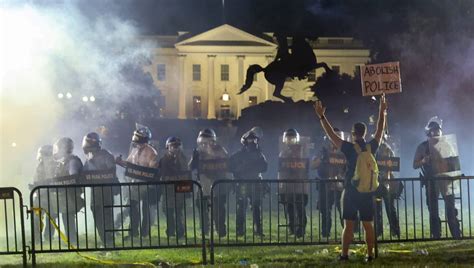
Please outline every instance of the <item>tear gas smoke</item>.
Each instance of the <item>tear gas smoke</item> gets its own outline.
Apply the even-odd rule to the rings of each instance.
[[[102,120],[113,117],[118,106],[136,92],[149,85],[140,81],[130,81],[130,71],[140,71],[154,51],[151,44],[138,38],[138,32],[130,21],[124,21],[109,15],[92,20],[83,15],[72,1],[52,6],[40,6],[32,4],[5,4],[0,7],[0,47],[1,55],[0,70],[1,92],[1,113],[0,117],[1,131],[0,185],[23,186],[30,180],[35,166],[34,153],[38,145],[51,144],[60,136],[70,135],[76,141],[92,127],[82,126],[75,122],[58,125],[63,116],[84,107],[99,109],[98,103],[107,104],[100,107]],[[76,143],[76,152],[80,145]]]

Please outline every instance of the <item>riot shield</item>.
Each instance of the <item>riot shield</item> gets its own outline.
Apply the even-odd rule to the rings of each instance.
[[[429,146],[429,151],[432,170],[436,177],[453,177],[461,175],[461,170],[459,157],[456,136],[452,134],[438,137],[433,137],[428,140]]]
[[[125,172],[125,176],[142,182],[152,182],[157,181],[157,179],[158,169],[144,167],[127,162]]]
[[[108,183],[114,183],[118,182],[115,169],[110,169],[108,170],[101,170],[87,171],[83,171],[83,178],[85,183],[97,184]]]
[[[299,143],[295,144],[285,144],[280,141],[280,149],[278,167],[278,180],[307,180],[309,177],[309,161],[310,141],[310,137],[300,137]],[[307,194],[309,191],[309,183],[303,183],[281,182],[279,186],[281,194]]]
[[[456,177],[461,175],[460,165],[457,144],[455,135],[446,135],[439,137],[433,137],[428,140],[431,165],[433,171],[434,177],[444,178],[445,177]],[[440,191],[443,196],[447,195],[458,194],[460,189],[459,186],[459,180],[443,179],[435,181]]]

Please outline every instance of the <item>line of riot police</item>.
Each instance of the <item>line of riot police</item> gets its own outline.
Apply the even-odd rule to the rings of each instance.
[[[226,202],[232,188],[236,196],[236,236],[243,236],[246,232],[246,214],[250,204],[254,234],[263,236],[262,215],[262,199],[271,190],[268,184],[237,184],[234,188],[226,184],[219,185],[211,199],[211,187],[216,180],[262,180],[262,173],[267,171],[268,163],[258,143],[263,135],[259,127],[252,128],[241,137],[242,148],[231,155],[217,141],[216,133],[211,129],[205,129],[199,132],[194,150],[189,162],[183,151],[182,141],[177,137],[169,137],[166,142],[166,150],[160,159],[157,149],[150,144],[152,134],[148,127],[137,124],[132,137],[129,153],[124,161],[121,156],[116,158],[102,147],[102,140],[95,131],[84,136],[82,146],[86,159],[84,163],[73,152],[74,144],[70,138],[61,138],[52,146],[42,146],[38,152],[38,165],[33,185],[66,185],[72,183],[118,183],[116,164],[125,168],[125,182],[170,182],[196,180],[202,185],[202,199],[195,202],[202,202],[203,231],[209,235],[210,224],[214,224],[216,232],[221,238],[227,234],[226,219]],[[150,236],[152,221],[159,218],[157,205],[161,202],[162,210],[166,218],[166,236],[186,237],[185,196],[176,194],[176,188],[171,184],[161,186],[146,187],[134,186],[123,192],[120,187],[92,188],[90,202],[96,230],[104,247],[111,247],[114,243],[114,232],[118,230],[129,230],[129,238]],[[309,160],[309,142],[301,137],[296,129],[288,129],[283,134],[280,146],[278,180],[309,180],[310,169],[317,169],[318,179],[330,181],[318,185],[318,206],[321,216],[321,236],[330,237],[333,205],[341,213],[340,197],[344,186],[340,182],[345,172],[345,158],[329,141],[323,142],[319,155]],[[40,191],[34,198],[35,204],[47,210],[53,219],[62,219],[62,226],[71,244],[76,244],[78,239],[77,214],[85,205],[83,188],[70,188],[58,192],[50,191],[46,194]],[[283,183],[278,184],[278,201],[284,208],[289,233],[302,238],[305,234],[307,221],[306,208],[310,191],[309,183]],[[378,155],[381,167],[381,179],[385,180],[379,192],[384,202],[392,235],[400,237],[400,228],[394,202],[401,194],[404,184],[393,180],[393,166],[400,166],[385,138]],[[381,203],[377,203],[378,235],[383,232]],[[50,240],[55,230],[46,222],[43,232],[45,242]],[[457,220],[448,220],[454,236],[459,237]],[[458,214],[450,205],[454,202],[450,195],[444,198],[448,204],[448,214]],[[429,202],[432,225],[437,224],[433,202]],[[214,213],[214,222],[210,223],[210,209],[212,205]],[[34,227],[38,238],[41,230],[39,224]],[[420,157],[419,163],[426,166],[427,159]],[[120,204],[121,211],[118,216],[113,211]],[[349,136],[336,129],[342,138]],[[129,217],[129,229],[123,226]],[[430,195],[427,200],[436,199]]]

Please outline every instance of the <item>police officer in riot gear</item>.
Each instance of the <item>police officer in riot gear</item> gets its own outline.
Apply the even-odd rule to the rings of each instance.
[[[60,205],[59,210],[62,220],[65,232],[69,242],[73,245],[77,245],[77,225],[76,227],[77,214],[84,206],[84,201],[81,196],[83,192],[82,189],[73,188],[73,187],[67,188],[60,188],[58,195]],[[74,145],[73,140],[67,137],[63,137],[54,143],[53,148],[53,155],[58,163],[58,167],[55,177],[60,177],[78,175],[82,172],[83,166],[82,162],[79,157],[73,154]]]
[[[165,182],[169,181],[190,180],[188,166],[188,162],[182,150],[182,143],[180,139],[176,137],[169,137],[166,141],[166,150],[167,150],[159,162],[160,176],[160,180]],[[185,211],[184,200],[185,196],[175,192],[174,184],[165,185],[166,189],[161,194],[165,196],[162,202],[163,211],[166,213],[167,223],[167,231],[166,229],[167,236],[176,236],[181,239],[185,234],[185,228],[184,215]]]
[[[304,149],[300,141],[300,135],[296,129],[289,129],[284,132],[282,141],[283,143],[283,148],[280,152],[279,157],[279,163],[278,180],[304,180],[308,179],[309,161],[304,154]],[[296,183],[284,182],[279,184],[280,202],[284,205],[290,233],[300,237],[304,236],[307,221],[306,212],[306,206],[308,202],[309,184],[300,182]]]
[[[341,209],[341,204],[340,200],[342,195],[343,185],[341,182],[334,182],[330,180],[342,180],[345,172],[345,162],[345,158],[332,143],[328,141],[327,137],[325,135],[325,143],[318,157],[314,158],[311,164],[311,169],[317,169],[318,178],[326,181],[317,185],[319,193],[318,198],[318,208],[321,214],[321,233],[323,237],[329,237],[331,233],[332,221],[332,206],[334,205],[339,213],[339,220],[342,227],[343,227],[343,223]],[[343,133],[338,129],[334,127],[334,131],[341,137]]]
[[[90,183],[117,183],[115,160],[113,155],[102,147],[102,141],[99,135],[92,131],[83,137],[82,148],[86,157],[83,170],[87,174],[88,171],[93,172],[102,172],[105,178],[91,179]],[[113,220],[113,203],[114,205],[112,187],[92,187],[91,202],[91,210],[93,214],[96,229],[104,247],[113,247]]]
[[[202,186],[203,194],[203,207],[204,229],[205,233],[209,233],[209,209],[210,205],[213,205],[214,215],[214,224],[220,237],[225,236],[227,232],[225,222],[226,212],[225,208],[227,196],[229,188],[227,184],[221,184],[216,188],[215,188],[214,199],[210,201],[211,187],[214,181],[225,179],[232,179],[227,167],[228,155],[226,149],[217,143],[217,138],[213,129],[205,129],[199,132],[197,140],[197,148],[194,150],[192,158],[189,164],[191,170],[197,170],[198,178]]]
[[[141,237],[146,237],[149,235],[150,227],[150,206],[159,199],[153,187],[131,187],[131,196],[129,196],[130,204],[130,227],[132,236],[137,236],[139,227]],[[139,166],[149,168],[158,168],[158,151],[149,144],[152,134],[149,128],[145,126],[137,124],[136,129],[133,134],[130,152],[125,162],[127,162]],[[119,165],[126,166],[126,163],[119,158],[116,161]],[[134,181],[140,182],[140,180],[131,179]]]
[[[241,140],[242,148],[231,156],[229,160],[229,169],[233,174],[235,179],[242,180],[262,180],[261,173],[266,172],[268,164],[264,155],[260,150],[258,142],[260,137],[252,130],[243,134]],[[252,183],[246,184],[244,183],[237,186],[236,192],[237,206],[237,213],[236,217],[237,221],[237,236],[245,235],[246,212],[249,202],[250,202],[253,214],[254,233],[259,236],[263,235],[262,225],[261,210],[262,197],[265,193],[266,184],[260,183]]]
[[[396,196],[397,192],[398,192],[397,187],[404,187],[400,185],[401,181],[389,181],[391,180],[395,180],[392,171],[384,171],[380,170],[379,176],[380,180],[385,181],[380,187],[382,187],[382,196],[392,236],[400,237],[400,230],[398,218],[397,213],[395,206],[395,200],[400,196]],[[393,157],[394,153],[393,151],[388,143],[388,135],[384,134],[381,145],[379,147],[377,154],[377,158],[382,157]],[[377,208],[377,214],[376,235],[381,236],[383,232],[383,220],[382,207],[381,202],[377,202],[376,206]]]
[[[437,177],[444,177],[445,175],[441,174],[437,174],[433,166],[432,157],[429,143],[430,139],[439,139],[442,135],[442,122],[438,117],[434,117],[426,124],[425,131],[428,139],[420,144],[417,148],[414,159],[413,164],[414,169],[421,168],[422,183],[426,186],[426,200],[430,216],[430,231],[433,238],[441,238],[441,221],[439,217],[438,199],[440,192],[444,200],[446,212],[446,216],[451,234],[454,238],[460,238],[461,234],[459,221],[457,218],[458,212],[455,206],[455,201],[454,190],[450,189],[456,183],[444,180],[433,180]]]
[[[53,145],[43,145],[38,149],[37,156],[38,164],[35,171],[34,180],[34,185],[41,185],[45,181],[54,178],[57,167],[57,163],[53,157]],[[47,211],[52,218],[55,219],[57,218],[57,211],[56,192],[54,191],[49,192],[45,189],[37,191],[34,195],[33,203],[38,207],[40,207]],[[49,218],[44,221],[45,225],[43,231],[43,236],[45,241],[50,241],[55,232],[53,227],[50,223]],[[39,233],[40,229],[40,220],[34,222],[35,224],[35,236],[38,240],[40,238]]]

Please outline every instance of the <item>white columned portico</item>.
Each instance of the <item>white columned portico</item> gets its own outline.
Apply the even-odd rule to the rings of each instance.
[[[216,119],[215,100],[215,81],[214,77],[215,73],[215,59],[216,55],[208,55],[208,112],[207,119]]]
[[[181,119],[186,119],[186,99],[185,78],[185,61],[186,55],[180,54],[178,56],[178,79],[179,77],[178,82],[179,83],[178,90],[178,118]]]
[[[244,79],[245,74],[244,69],[244,62],[245,56],[243,55],[237,55],[238,63],[238,91],[240,88],[244,83],[245,77]],[[236,118],[239,118],[241,115],[241,111],[244,107],[243,108],[244,102],[244,97],[245,93],[244,93],[240,95],[236,95]]]
[[[266,82],[265,87],[265,91],[264,98],[265,96],[265,101],[273,99],[272,98],[273,94],[274,86],[267,81],[265,80]],[[268,56],[265,56],[267,63],[267,65],[273,61],[274,60],[274,56],[270,55],[266,55]]]

